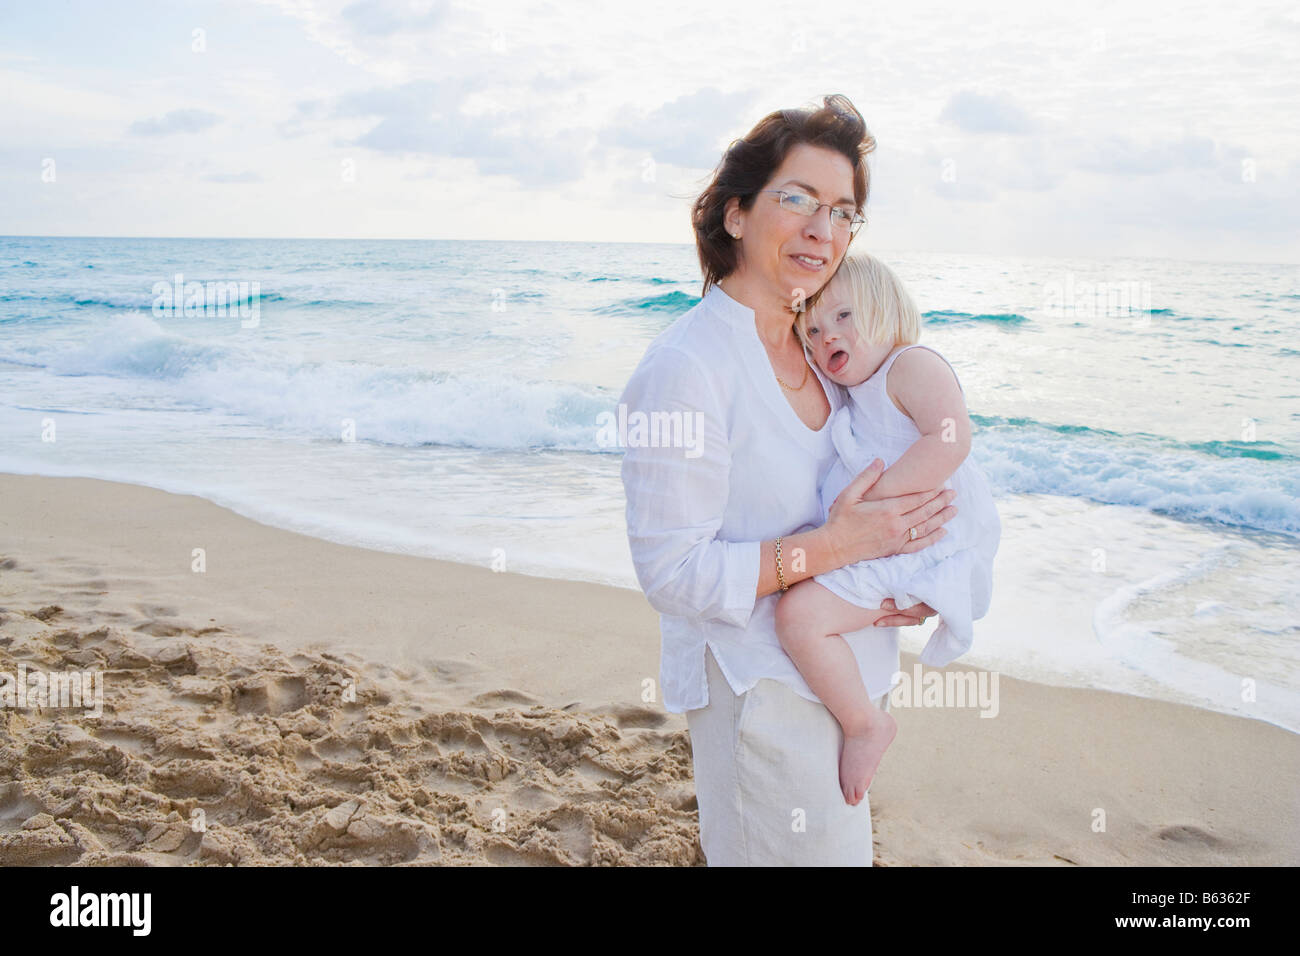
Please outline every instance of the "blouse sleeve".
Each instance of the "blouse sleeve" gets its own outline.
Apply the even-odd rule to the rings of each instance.
[[[650,604],[661,613],[700,621],[709,619],[745,628],[755,606],[761,541],[728,541],[717,537],[730,494],[731,458],[724,410],[704,368],[688,353],[673,346],[660,346],[646,356],[631,377],[621,398],[629,420],[627,446],[621,466],[630,550],[639,583]],[[680,413],[684,433],[694,438],[689,447],[654,447],[650,441],[637,441],[632,422],[637,411],[647,416]]]

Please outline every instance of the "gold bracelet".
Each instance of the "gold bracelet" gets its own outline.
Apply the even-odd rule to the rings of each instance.
[[[779,587],[783,593],[788,589],[784,579],[782,567],[781,550],[781,536],[778,536],[775,540],[776,568]]]

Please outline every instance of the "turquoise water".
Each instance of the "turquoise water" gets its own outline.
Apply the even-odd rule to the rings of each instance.
[[[623,385],[650,340],[699,300],[698,267],[690,245],[377,241],[0,238],[0,471],[110,478],[200,495],[260,520],[342,542],[635,587],[624,535],[618,450],[598,443],[598,415],[614,409]],[[977,429],[973,452],[994,486],[1006,525],[993,611],[980,625],[971,661],[1044,681],[1107,687],[1241,713],[1300,729],[1300,278],[1295,266],[902,254],[887,256],[927,314],[923,340],[947,355],[960,375]],[[234,282],[238,307],[223,315],[156,312],[157,285],[171,286],[183,282]],[[1241,702],[1241,680],[1254,681],[1259,699]],[[913,650],[925,641],[920,630],[904,638]]]

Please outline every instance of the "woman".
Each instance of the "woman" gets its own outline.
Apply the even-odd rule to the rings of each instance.
[[[845,396],[809,362],[792,329],[795,310],[813,305],[846,252],[868,197],[867,155],[875,145],[857,109],[843,96],[830,96],[819,109],[775,111],[729,148],[692,212],[704,283],[703,300],[652,341],[621,397],[631,429],[622,466],[630,547],[639,583],[662,620],[661,682],[667,710],[686,713],[693,753],[703,851],[709,865],[871,865],[872,849],[869,799],[849,807],[838,786],[839,725],[807,686],[776,638],[773,611],[781,591],[804,578],[861,560],[917,550],[936,542],[953,513],[951,491],[942,490],[870,502],[860,500],[881,473],[879,461],[849,484],[822,525],[817,486],[835,458],[827,421]],[[898,666],[897,625],[918,624],[935,611],[919,604],[888,617],[869,633],[846,634],[871,697],[886,695]]]

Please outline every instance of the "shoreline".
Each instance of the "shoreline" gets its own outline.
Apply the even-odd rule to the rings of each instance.
[[[1260,721],[1300,736],[1300,693],[1258,675],[1259,661],[1217,660],[1218,674],[1175,653],[1158,654],[1166,645],[1157,634],[1139,634],[1122,619],[1128,602],[1152,582],[1149,570],[1117,553],[1142,554],[1141,542],[1128,539],[1126,548],[1116,548],[1114,572],[1095,588],[1098,575],[1087,575],[1089,588],[1080,589],[1059,574],[1046,590],[1072,603],[1062,608],[1041,602],[1033,608],[1016,607],[1000,581],[1035,580],[1033,592],[1020,589],[1019,599],[1039,600],[1041,563],[1046,560],[1061,568],[1092,545],[1096,536],[1138,534],[1178,543],[1165,557],[1165,568],[1179,572],[1205,543],[1204,534],[1216,533],[1215,543],[1253,547],[1292,542],[1286,534],[1216,526],[1141,512],[1140,508],[1032,493],[1012,495],[1000,505],[1006,546],[1001,549],[992,609],[979,625],[976,647],[962,657],[963,666],[993,671],[1051,688],[1104,690]],[[556,540],[544,541],[540,552],[515,537],[483,532],[472,549],[463,537],[454,535],[437,544],[399,529],[377,541],[374,529],[316,518],[310,520],[239,497],[109,477],[0,470],[0,477],[75,479],[144,488],[165,494],[202,500],[265,527],[299,535],[331,545],[438,562],[456,568],[490,569],[500,560],[512,575],[535,581],[591,585],[640,596],[636,581],[610,572],[609,565],[548,563],[546,547],[557,548]],[[1064,646],[1038,657],[1038,620],[1059,619],[1072,624]],[[1241,702],[1235,681],[1238,673],[1252,674],[1258,681],[1258,703]],[[902,632],[903,654],[919,654],[925,637]],[[1055,524],[1058,534],[1050,543],[1034,532],[1048,522]],[[1099,624],[1098,616],[1104,608],[1113,620]],[[1214,659],[1218,651],[1205,647],[1202,636],[1200,649]],[[1140,586],[1119,586],[1125,576]],[[1090,648],[1079,655],[1080,641]]]
[[[51,666],[100,661],[108,678],[104,721],[4,710],[1,740],[18,762],[0,791],[0,861],[202,863],[700,864],[686,719],[642,698],[644,681],[658,682],[658,617],[638,591],[342,545],[258,523],[196,496],[95,479],[0,474],[0,670],[21,659]],[[898,708],[899,731],[871,791],[879,864],[1300,864],[1300,749],[1290,731],[1256,720],[1114,692],[1034,683],[1001,675],[999,718],[987,721],[970,708]],[[180,824],[197,808],[222,822],[202,834]],[[52,736],[62,740],[59,760],[33,761],[29,755]],[[178,786],[164,768],[181,762],[204,786]],[[107,770],[115,769],[157,798],[143,804]],[[1261,767],[1280,770],[1283,786],[1252,787]],[[69,787],[90,799],[91,811],[68,805]],[[330,696],[351,685],[355,702]],[[1106,818],[1105,832],[1093,831],[1098,809]],[[191,570],[200,547],[206,570]]]

